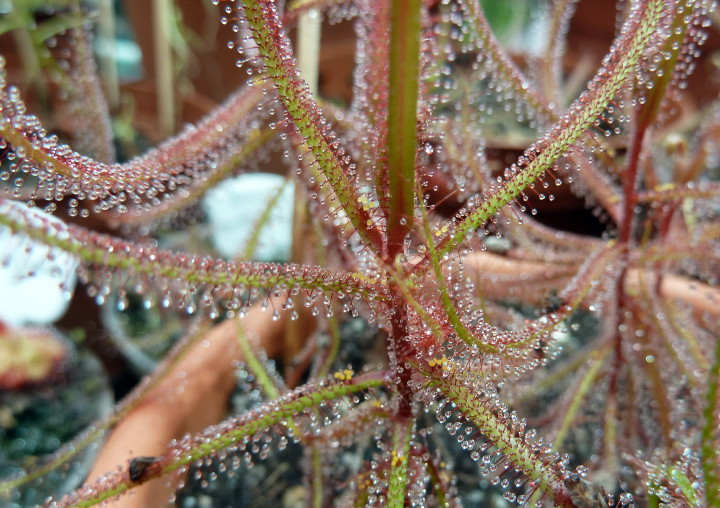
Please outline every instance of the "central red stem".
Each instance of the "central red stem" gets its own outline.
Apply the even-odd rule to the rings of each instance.
[[[413,392],[410,385],[411,377],[411,370],[404,365],[413,357],[416,349],[409,339],[407,317],[407,306],[404,298],[398,289],[393,289],[392,292],[395,306],[391,319],[392,330],[390,339],[392,348],[395,352],[397,364],[400,369],[394,373],[397,377],[397,389],[399,397],[398,411],[397,416],[402,419],[406,419],[412,416],[412,406]]]

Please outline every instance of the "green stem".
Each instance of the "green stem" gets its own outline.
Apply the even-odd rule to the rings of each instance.
[[[388,474],[388,487],[387,504],[388,508],[403,508],[405,505],[405,499],[409,482],[408,473],[408,467],[410,452],[410,448],[414,419],[410,418],[394,424],[393,443],[390,460],[390,466]]]
[[[595,350],[591,365],[584,374],[568,408],[554,440],[554,445],[556,449],[560,449],[567,433],[584,400],[587,393],[593,385],[600,370],[605,363],[610,351],[609,349]]]
[[[280,395],[280,391],[260,359],[258,358],[249,342],[246,334],[241,322],[237,321],[237,336],[241,351],[243,360],[257,380],[257,383],[261,388],[268,400],[272,400],[277,399]]]
[[[707,507],[720,507],[720,480],[718,472],[719,467],[716,443],[718,428],[718,386],[720,382],[720,338],[716,338],[714,362],[708,372],[708,386],[705,396],[705,407],[703,413],[703,424],[701,438],[701,456],[702,468],[705,481],[705,493]]]
[[[242,260],[251,260],[255,254],[260,242],[260,238],[266,226],[272,217],[272,213],[280,198],[284,192],[287,186],[291,182],[291,178],[286,178],[282,185],[278,186],[265,205],[262,213],[253,226],[251,233],[239,259]]]
[[[323,508],[324,504],[323,485],[323,466],[322,455],[320,449],[321,445],[317,444],[313,444],[311,448],[312,460],[312,508]]]
[[[318,93],[319,65],[322,17],[319,11],[314,10],[310,10],[299,15],[297,26],[298,51],[298,67],[308,86],[310,93],[317,97]]]
[[[153,0],[152,7],[154,30],[155,87],[158,104],[158,128],[160,136],[164,139],[172,134],[175,128],[175,91],[173,69],[173,56],[171,48],[170,37],[172,19],[175,15],[171,6],[170,0]]]
[[[402,252],[404,238],[410,230],[414,214],[415,170],[415,161],[417,149],[417,110],[420,52],[420,28],[421,0],[398,0],[392,2],[390,32],[389,90],[387,139],[389,196],[388,239],[391,258]]]

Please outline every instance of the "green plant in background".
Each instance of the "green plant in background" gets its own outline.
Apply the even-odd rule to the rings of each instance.
[[[560,109],[562,47],[574,2],[557,1],[549,5],[547,47],[535,78],[512,61],[491,32],[478,0],[302,2],[285,6],[269,0],[220,2],[221,20],[241,36],[229,43],[251,80],[214,112],[144,155],[125,163],[107,163],[79,154],[48,133],[24,105],[17,90],[2,82],[0,133],[7,160],[0,175],[7,192],[0,202],[0,225],[7,241],[37,242],[71,254],[81,262],[80,275],[100,304],[111,295],[139,294],[146,303],[205,317],[241,318],[252,306],[282,299],[275,311],[303,320],[315,315],[319,332],[310,337],[302,383],[276,379],[248,347],[244,358],[268,401],[205,431],[171,442],[162,456],[136,458],[128,466],[47,505],[88,507],[158,477],[185,471],[196,463],[216,464],[203,480],[208,484],[294,440],[307,449],[308,505],[457,505],[463,500],[448,464],[459,460],[438,444],[429,413],[478,465],[477,477],[512,503],[557,506],[630,505],[719,506],[718,372],[720,364],[718,184],[709,178],[717,161],[718,105],[702,110],[690,127],[673,123],[673,113],[709,28],[710,1],[629,1],[615,40],[594,77],[566,111]],[[294,263],[275,264],[171,252],[144,238],[155,224],[194,204],[211,187],[246,168],[258,149],[269,144],[284,153],[306,202],[307,218],[294,224],[307,233]],[[319,104],[297,70],[287,30],[309,8],[352,18],[358,38],[353,101],[346,109]],[[608,220],[602,238],[560,231],[536,221],[531,197],[554,202],[556,189],[568,185]],[[486,126],[499,111],[538,136],[512,165],[494,175],[486,156]],[[340,324],[359,314],[376,327],[385,352],[381,366],[361,365],[352,371],[337,362],[348,343]],[[142,401],[146,388],[40,469],[0,483],[0,496],[57,466]],[[373,451],[354,476],[338,482],[328,471],[338,449],[368,439]],[[60,216],[97,216],[120,228],[117,235],[103,235],[75,223],[44,220],[13,194]],[[160,366],[148,383],[158,383],[169,370]],[[445,216],[448,199],[459,205]]]

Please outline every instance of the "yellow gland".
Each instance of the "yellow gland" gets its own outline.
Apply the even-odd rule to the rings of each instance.
[[[345,370],[337,372],[334,374],[334,378],[341,381],[348,381],[352,380],[354,373],[353,371],[349,369],[345,369]]]
[[[366,490],[370,488],[373,484],[372,480],[367,476],[365,474],[359,482],[359,488],[362,490]]]
[[[448,360],[445,356],[441,356],[443,357],[437,359],[435,358],[430,359],[428,363],[430,367],[441,366],[445,370],[449,370],[449,365],[447,364]]]
[[[399,456],[396,450],[392,450],[391,455],[392,455],[391,462],[392,467],[394,467],[398,465],[401,459],[401,456]]]

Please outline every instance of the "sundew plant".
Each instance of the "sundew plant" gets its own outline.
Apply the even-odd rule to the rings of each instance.
[[[515,504],[539,506],[720,506],[720,289],[720,187],[718,183],[720,104],[713,102],[680,123],[678,113],[716,5],[710,0],[630,0],[619,5],[615,40],[583,89],[566,97],[563,58],[575,1],[545,2],[544,53],[519,60],[496,39],[478,0],[311,0],[285,3],[279,0],[215,1],[222,23],[231,25],[238,38],[227,43],[248,83],[201,121],[128,162],[115,164],[107,112],[88,47],[87,26],[71,27],[66,98],[82,111],[69,145],[47,131],[4,76],[0,85],[0,139],[4,153],[0,223],[3,238],[30,250],[51,247],[76,257],[82,282],[101,305],[112,296],[121,308],[129,295],[140,295],[146,307],[164,307],[202,320],[241,319],[255,307],[290,321],[314,321],[315,331],[297,345],[300,367],[292,379],[279,376],[262,362],[263,354],[246,347],[244,369],[257,383],[266,401],[218,424],[171,441],[161,455],[135,458],[71,493],[47,501],[51,507],[90,506],[118,496],[158,477],[181,483],[191,467],[206,465],[194,473],[206,487],[289,445],[303,447],[307,506],[461,506],[463,493],[452,469],[460,453],[477,462],[475,483]],[[232,259],[163,250],[151,235],[225,178],[245,172],[261,150],[282,152],[300,204],[292,227],[302,232],[290,264],[249,261],[252,247]],[[325,103],[313,92],[300,72],[290,32],[306,13],[351,21],[357,36],[353,93],[350,104]],[[114,414],[23,475],[0,482],[1,496],[55,468],[126,416],[202,332],[192,332]],[[540,222],[536,202],[549,204],[565,186],[584,199],[603,225],[602,235],[566,232]],[[338,361],[346,343],[342,322],[359,317],[371,324],[382,356],[352,369]],[[532,134],[520,157],[497,172],[486,154],[499,125]],[[358,470],[339,480],[333,470],[339,453],[369,441]],[[102,235],[86,225],[88,216],[104,222],[115,233]],[[457,447],[438,446],[438,434],[447,434]]]

